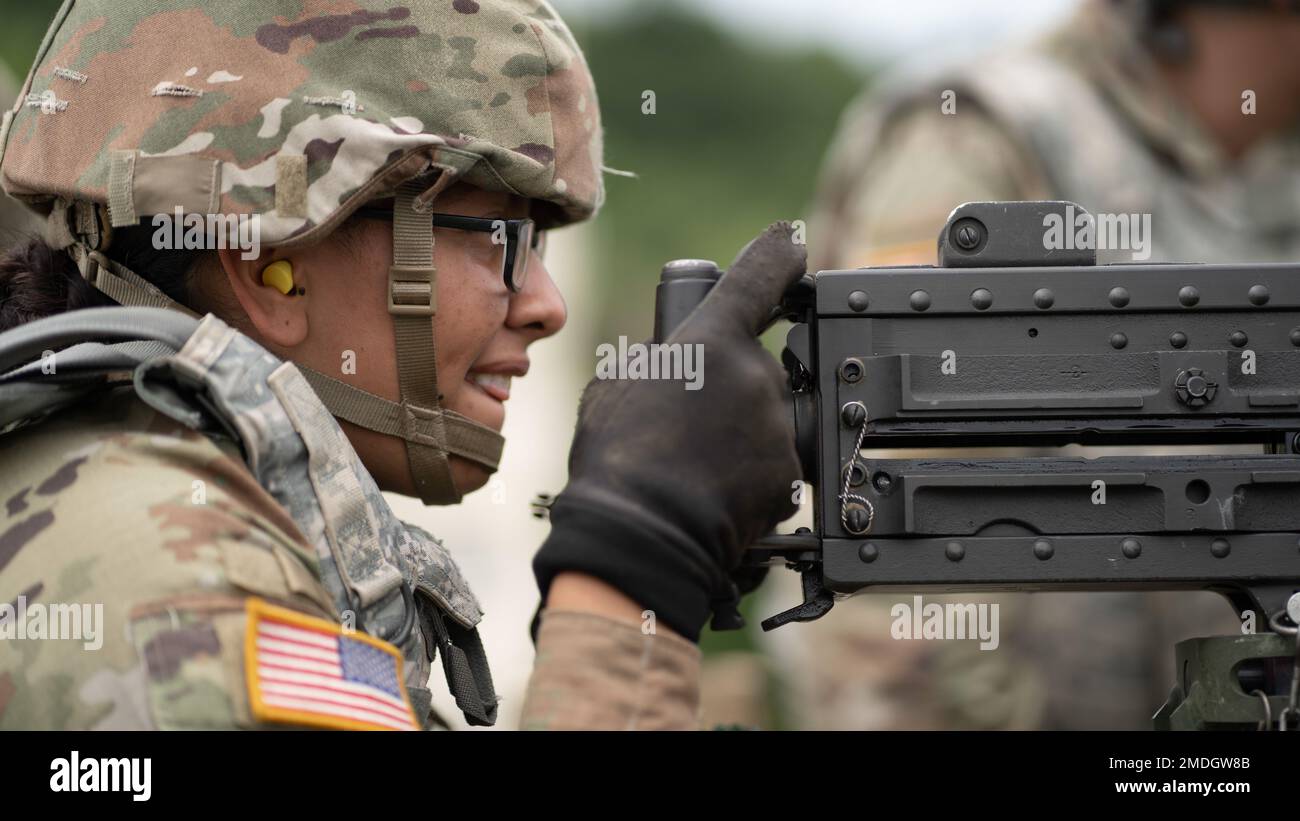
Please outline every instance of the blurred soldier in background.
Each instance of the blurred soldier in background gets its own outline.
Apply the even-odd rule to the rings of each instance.
[[[1069,199],[1096,213],[1151,215],[1150,261],[1242,262],[1300,260],[1300,4],[1289,2],[1212,2],[1208,0],[1086,1],[1065,25],[1029,47],[1003,52],[954,69],[885,79],[848,110],[826,164],[814,215],[809,270],[936,262],[936,236],[955,205],[974,200]],[[793,724],[813,728],[1144,728],[1172,685],[1173,644],[1182,638],[1241,630],[1227,603],[1212,593],[1002,595],[1000,648],[982,653],[976,641],[899,642],[890,638],[890,606],[911,596],[863,596],[839,604],[829,618],[771,633],[772,648],[789,692]],[[1134,261],[1131,250],[1098,251],[1099,262]]]

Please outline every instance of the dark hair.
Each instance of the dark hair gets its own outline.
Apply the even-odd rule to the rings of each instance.
[[[42,238],[36,237],[19,242],[0,255],[0,332],[43,317],[84,308],[116,305],[113,300],[89,284],[82,276],[72,257],[64,251],[51,248]],[[158,250],[152,245],[153,230],[144,224],[115,230],[106,255],[152,283],[175,301],[188,305],[191,293],[190,282],[193,268],[204,252],[193,250]]]

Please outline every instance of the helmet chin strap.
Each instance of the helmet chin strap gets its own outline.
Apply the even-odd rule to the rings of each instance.
[[[399,186],[394,201],[393,240],[393,263],[388,276],[388,311],[392,316],[404,427],[401,437],[406,443],[411,475],[424,504],[457,503],[461,497],[453,482],[448,457],[451,444],[472,443],[475,457],[491,455],[489,470],[495,470],[503,439],[493,430],[441,409],[437,380],[433,318],[436,313],[436,270],[433,260],[433,234],[427,207],[422,209],[417,199],[424,187],[413,179]],[[417,431],[417,419],[430,427],[432,435]],[[495,450],[487,455],[478,449],[489,449],[495,443]],[[482,465],[486,460],[475,458]]]
[[[431,221],[417,199],[429,185],[412,180],[400,185],[394,200],[393,263],[388,276],[388,305],[395,336],[400,399],[397,403],[296,363],[330,414],[368,430],[402,439],[406,444],[411,479],[423,504],[454,504],[463,498],[452,480],[449,458],[453,454],[482,466],[490,473],[496,471],[505,439],[498,432],[442,406],[437,384],[433,319],[436,313],[436,269],[433,263],[433,239]],[[165,307],[196,317],[200,315],[172,299],[138,275],[74,237],[70,249],[86,281],[122,305]]]

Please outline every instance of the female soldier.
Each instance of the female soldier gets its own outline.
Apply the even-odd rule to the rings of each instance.
[[[498,461],[509,380],[527,372],[526,346],[563,326],[565,306],[535,250],[540,231],[591,217],[601,200],[599,115],[592,81],[569,31],[543,0],[504,0],[347,9],[348,3],[180,2],[143,14],[134,3],[66,2],[43,43],[19,103],[0,129],[0,183],[47,220],[47,237],[13,251],[0,264],[0,341],[0,440],[0,604],[0,678],[0,727],[251,727],[269,723],[332,727],[426,727],[433,721],[426,681],[438,650],[458,706],[472,723],[492,723],[497,703],[475,628],[482,612],[441,543],[391,514],[380,489],[444,505],[483,485]],[[715,605],[735,598],[729,575],[745,546],[793,511],[788,491],[799,470],[780,402],[780,370],[753,338],[804,261],[785,224],[754,241],[675,339],[703,344],[708,367],[702,391],[658,381],[593,383],[585,394],[566,487],[552,508],[552,531],[534,563],[544,602],[523,725],[538,727],[691,727],[695,716],[699,632]],[[659,631],[642,634],[642,611],[654,611]]]

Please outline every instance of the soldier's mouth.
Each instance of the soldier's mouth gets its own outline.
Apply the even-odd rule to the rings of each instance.
[[[466,374],[466,381],[473,385],[491,398],[503,403],[509,399],[512,376],[508,374],[484,373],[471,373]]]

